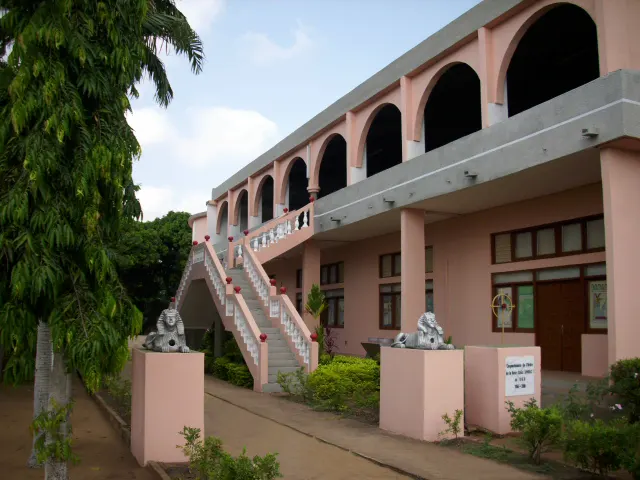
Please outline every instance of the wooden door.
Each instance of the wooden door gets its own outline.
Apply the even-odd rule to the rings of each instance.
[[[583,285],[579,280],[538,283],[536,290],[537,322],[536,342],[541,348],[542,368],[546,370],[559,370],[575,372],[581,372],[581,336],[584,331],[584,310],[585,306]]]

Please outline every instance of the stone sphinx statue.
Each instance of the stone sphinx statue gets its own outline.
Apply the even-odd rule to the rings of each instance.
[[[451,350],[455,348],[453,345],[445,343],[443,335],[443,329],[437,322],[434,314],[430,312],[426,312],[418,319],[418,331],[413,333],[399,333],[395,338],[391,346],[397,348],[404,348],[430,350]]]
[[[188,353],[189,349],[186,344],[184,326],[183,322],[178,312],[175,308],[175,304],[171,303],[168,309],[163,310],[157,321],[157,331],[149,333],[144,344],[145,348],[158,352],[175,352]]]

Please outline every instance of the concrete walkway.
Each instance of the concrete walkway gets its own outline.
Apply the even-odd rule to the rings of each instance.
[[[507,480],[538,479],[542,477],[435,445],[387,434],[375,427],[355,420],[345,419],[328,412],[317,412],[282,398],[237,387],[205,375],[205,434],[220,437],[231,453],[238,455],[246,445],[249,456],[277,451],[285,479],[331,479],[378,478],[391,479],[408,477],[395,472],[391,468],[410,473],[414,477],[432,480]]]

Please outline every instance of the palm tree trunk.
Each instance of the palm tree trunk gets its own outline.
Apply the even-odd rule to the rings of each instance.
[[[47,408],[49,393],[50,375],[52,366],[53,356],[50,326],[41,320],[38,325],[37,334],[36,366],[34,388],[34,419],[45,409]],[[27,465],[31,468],[42,466],[37,462],[35,445],[38,438],[38,434],[34,434],[32,449]]]
[[[70,395],[70,375],[66,371],[64,356],[62,353],[55,353],[53,359],[53,365],[51,371],[49,400],[48,404],[50,409],[53,401],[57,404],[58,408],[64,407],[71,400]],[[47,459],[45,466],[45,480],[68,480],[67,462],[56,459]],[[67,434],[68,418],[60,427],[60,432],[65,438]],[[53,441],[48,434],[46,442]]]

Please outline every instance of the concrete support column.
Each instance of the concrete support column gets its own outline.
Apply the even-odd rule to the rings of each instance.
[[[207,201],[207,233],[210,237],[210,241],[212,245],[217,244],[221,240],[220,236],[216,233],[217,222],[218,216],[218,207],[216,202],[212,201]]]
[[[306,304],[306,298],[313,284],[320,284],[320,277],[321,255],[319,246],[313,240],[309,240],[304,243],[302,259],[302,285],[303,305]],[[316,326],[315,321],[311,315],[305,312],[303,316],[305,322],[310,329],[314,329]]]
[[[608,338],[608,354],[609,364],[621,359],[640,356],[640,323],[637,316],[640,311],[640,297],[636,289],[638,274],[640,270],[640,250],[637,245],[640,234],[640,217],[638,213],[640,205],[640,153],[610,148],[601,150],[601,161],[606,247]]]
[[[320,191],[320,187],[308,187],[307,189],[310,195],[310,198],[314,198],[314,200],[316,200]]]
[[[635,70],[640,69],[640,30],[635,26],[640,15],[640,3],[636,0],[599,0],[595,1],[600,69],[600,76],[622,69],[630,69]]]
[[[424,211],[417,209],[402,209],[401,215],[401,330],[405,332],[415,331],[417,320],[425,311],[425,234]]]
[[[215,313],[214,316],[215,320],[214,321],[214,358],[217,358],[223,356],[224,331],[224,327],[222,323],[222,319],[216,309],[213,309]]]

